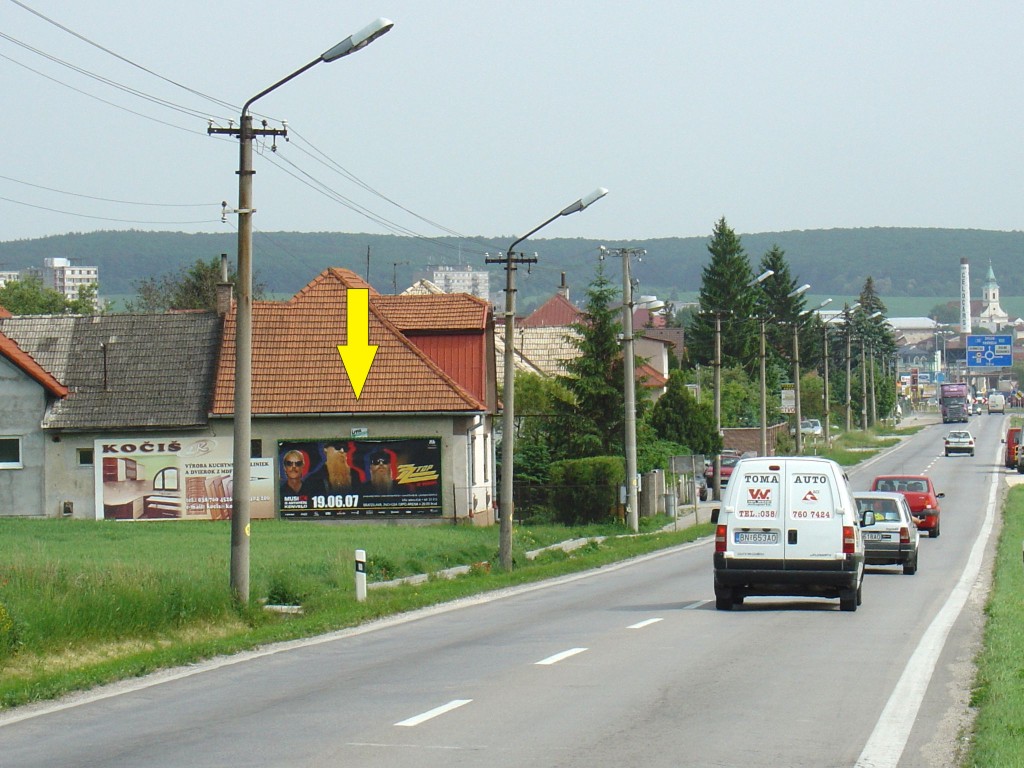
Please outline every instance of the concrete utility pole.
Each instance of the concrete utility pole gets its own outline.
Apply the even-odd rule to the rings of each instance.
[[[602,250],[623,258],[623,305],[622,309],[623,343],[625,420],[624,424],[627,506],[627,525],[632,532],[638,532],[638,509],[636,413],[636,401],[633,320],[634,305],[630,261],[633,256],[639,257],[646,254],[646,250],[633,248],[605,249],[602,245]]]
[[[230,584],[238,602],[247,603],[249,599],[249,551],[251,484],[252,358],[252,215],[253,137],[258,136],[287,136],[285,128],[271,129],[264,120],[261,128],[254,129],[249,109],[253,103],[321,62],[332,62],[361,49],[391,29],[393,22],[382,17],[344,40],[305,65],[248,100],[242,107],[239,127],[217,128],[210,124],[208,134],[237,135],[240,141],[239,182],[239,206],[233,212],[239,215],[238,227],[237,302],[236,318],[233,441],[231,547]]]
[[[485,263],[504,263],[506,271],[506,300],[504,330],[504,376],[502,438],[502,473],[500,491],[499,560],[503,570],[512,571],[512,521],[514,509],[513,494],[514,447],[514,386],[515,374],[514,357],[515,353],[514,332],[515,296],[516,288],[515,273],[518,263],[536,263],[536,257],[525,257],[515,254],[514,248],[529,237],[558,218],[582,211],[608,193],[606,188],[599,188],[588,195],[576,201],[514,241],[508,248],[504,257],[485,257]]]

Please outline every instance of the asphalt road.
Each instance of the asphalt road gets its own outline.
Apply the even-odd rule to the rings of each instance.
[[[950,766],[964,714],[988,564],[981,561],[994,515],[989,506],[1001,477],[1001,418],[981,416],[969,425],[980,439],[977,457],[941,457],[942,425],[933,426],[850,473],[854,489],[866,489],[875,473],[929,473],[944,494],[941,538],[923,540],[918,575],[905,577],[897,566],[869,569],[862,607],[855,613],[840,613],[837,600],[752,598],[732,613],[714,610],[710,540],[597,571],[476,599],[341,633],[134,681],[61,702],[0,715],[0,763],[4,766],[385,766],[392,768],[443,766],[673,766]]]

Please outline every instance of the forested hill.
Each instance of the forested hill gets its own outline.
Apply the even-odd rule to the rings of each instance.
[[[978,296],[991,262],[1003,296],[1024,296],[1024,271],[1020,267],[1024,248],[1024,232],[938,229],[864,228],[741,234],[741,239],[756,272],[761,256],[776,244],[784,250],[796,280],[811,283],[815,294],[857,295],[870,274],[881,296],[949,297],[959,295],[959,259],[967,257],[971,265],[972,294]],[[485,250],[496,256],[514,237],[494,237],[425,239],[385,235],[277,232],[256,234],[254,242],[255,278],[273,293],[294,293],[328,265],[353,269],[383,293],[401,290],[426,272],[426,266],[468,264],[491,271],[491,293],[497,293],[505,283],[501,264],[485,265]],[[165,232],[107,231],[0,242],[0,271],[42,266],[45,257],[65,257],[83,265],[98,265],[103,295],[133,294],[137,280],[179,270],[198,259],[208,260],[226,252],[234,263],[236,234],[192,234]],[[699,289],[702,270],[708,260],[708,236],[627,241],[531,238],[519,247],[526,253],[538,252],[538,264],[519,268],[520,300],[552,295],[564,271],[576,297],[580,297],[598,264],[598,246],[642,248],[648,252],[633,268],[641,290],[667,299]],[[611,259],[605,268],[614,282],[622,272],[619,259]]]

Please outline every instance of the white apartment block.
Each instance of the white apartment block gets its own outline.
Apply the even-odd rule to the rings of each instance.
[[[489,300],[489,273],[482,270],[474,270],[473,265],[466,265],[454,266],[443,265],[431,267],[433,276],[431,281],[446,293],[465,293],[473,295],[485,300]]]
[[[0,271],[0,287],[3,287],[9,281],[16,281],[20,279],[20,273],[17,271]]]
[[[88,266],[72,265],[69,259],[57,257],[44,259],[44,285],[57,291],[70,300],[78,299],[80,288],[89,285],[98,285],[98,267]]]

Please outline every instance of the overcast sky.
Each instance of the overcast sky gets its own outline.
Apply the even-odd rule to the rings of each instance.
[[[316,66],[257,102],[253,110],[276,128],[286,119],[291,140],[256,158],[254,227],[261,231],[332,231],[504,237],[524,233],[599,185],[611,192],[591,209],[549,224],[542,236],[621,240],[709,234],[722,215],[740,233],[845,227],[1021,228],[1024,2],[722,2],[575,0],[276,0],[175,0],[171,2],[0,0],[0,89],[3,111],[0,187],[0,241],[106,228],[233,232],[234,216],[222,224],[220,200],[237,205],[238,140],[207,136],[207,117],[222,127],[237,120],[242,103],[381,15],[395,21],[392,31],[352,56]]]

